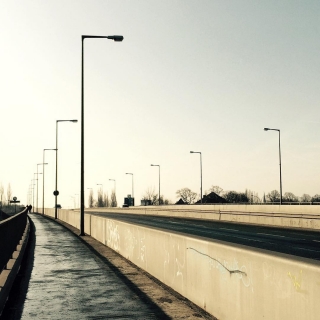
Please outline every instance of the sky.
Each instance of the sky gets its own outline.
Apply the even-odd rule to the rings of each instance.
[[[43,150],[56,148],[56,120],[78,119],[78,123],[58,122],[58,202],[65,208],[78,207],[80,190],[81,102],[81,35],[124,35],[123,43],[104,39],[85,39],[84,44],[84,75],[85,197],[86,201],[91,187],[96,197],[100,183],[109,196],[115,184],[119,207],[123,202],[123,198],[132,192],[132,176],[124,174],[133,172],[135,201],[137,205],[148,189],[158,190],[158,168],[149,164],[160,164],[161,194],[172,202],[177,201],[176,190],[187,187],[200,194],[200,156],[189,151],[202,151],[203,191],[215,184],[226,190],[243,192],[247,189],[257,192],[260,197],[275,189],[279,190],[279,164],[278,131],[263,131],[265,127],[281,129],[281,149],[283,192],[291,192],[298,196],[320,194],[320,80],[320,1],[277,0],[261,1],[239,0],[116,0],[53,0],[0,0],[0,66],[1,150],[0,181],[6,193],[9,183],[13,194],[26,205],[33,186],[36,204],[38,181],[38,203],[41,208],[43,175],[34,173],[42,172]],[[55,173],[55,151],[45,151],[45,207],[54,207]]]

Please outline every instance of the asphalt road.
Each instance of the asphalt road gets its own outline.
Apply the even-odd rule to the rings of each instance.
[[[140,225],[184,233],[190,236],[194,235],[208,238],[214,241],[215,239],[224,241],[272,251],[284,253],[316,260],[320,260],[320,232],[295,229],[269,227],[212,221],[156,216],[137,215],[113,213],[105,213],[97,212],[93,214]]]

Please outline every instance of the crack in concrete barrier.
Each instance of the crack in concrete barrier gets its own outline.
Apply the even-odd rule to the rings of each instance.
[[[210,256],[195,249],[190,247],[188,247],[187,250],[192,250],[204,256],[205,256],[221,265],[223,268],[227,270],[230,274],[237,273],[243,274],[247,276],[246,272],[239,270],[231,270],[229,269],[218,260]]]

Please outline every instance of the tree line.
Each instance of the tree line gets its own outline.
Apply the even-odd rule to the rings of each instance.
[[[97,195],[97,199],[94,198],[93,190],[91,189],[90,191],[88,200],[89,208],[98,207],[117,207],[117,200],[115,190],[112,191],[110,196],[109,198],[108,193],[103,193],[102,190],[99,190]]]
[[[9,201],[12,200],[12,191],[10,183],[9,183],[7,187],[6,194],[3,186],[1,182],[0,187],[0,206],[2,207],[8,205],[9,205]]]
[[[204,192],[203,200],[207,200],[210,195],[213,200],[212,204],[213,203],[225,202],[228,203],[258,203],[256,204],[265,203],[280,203],[280,192],[277,190],[273,190],[266,194],[264,194],[262,198],[259,197],[257,192],[247,189],[243,192],[232,191],[224,191],[221,187],[217,186],[212,186]],[[320,195],[317,194],[311,197],[309,194],[304,194],[300,197],[295,195],[291,192],[285,192],[282,197],[282,202],[286,202],[290,203],[295,202],[302,202],[306,203],[315,202],[320,202]],[[176,191],[176,196],[180,199],[180,203],[191,204],[197,203],[201,202],[200,196],[195,192],[188,188],[183,188]],[[218,197],[213,198],[212,193],[218,196]]]

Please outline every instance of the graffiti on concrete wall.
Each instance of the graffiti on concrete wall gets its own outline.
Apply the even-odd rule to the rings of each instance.
[[[295,290],[296,291],[301,293],[305,293],[306,291],[302,289],[303,278],[303,274],[301,269],[300,272],[297,274],[289,271],[287,274],[291,281]]]
[[[138,261],[141,268],[142,267],[147,268],[147,255],[146,236],[145,231],[142,229],[137,228],[132,226],[125,228],[124,247],[124,256],[130,260],[133,261]]]
[[[292,277],[292,273],[289,272],[286,278],[284,271],[279,271],[279,267],[278,269],[273,263],[268,262],[264,262],[263,265],[262,272],[263,270],[263,278],[266,286],[273,287],[274,287],[274,294],[275,294],[277,298],[285,299],[290,297],[292,292],[292,287],[290,279],[290,274]]]
[[[120,237],[118,229],[118,224],[113,220],[109,220],[108,218],[107,223],[107,230],[106,245],[110,247],[116,251],[119,252],[120,248]]]
[[[180,242],[175,240],[175,237],[170,234],[166,238],[164,242],[164,256],[165,254],[163,272],[164,270],[164,280],[171,285],[175,284],[182,292],[184,288],[183,283],[184,285],[184,272],[186,261],[186,256],[184,248],[185,247],[181,248]]]

